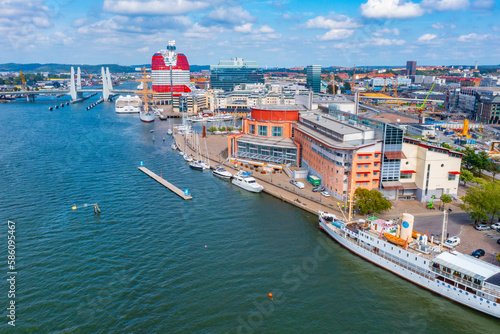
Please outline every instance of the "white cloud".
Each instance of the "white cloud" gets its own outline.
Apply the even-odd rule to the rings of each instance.
[[[454,29],[457,27],[453,24],[445,23],[438,22],[430,26],[434,29],[443,29],[445,28]]]
[[[202,24],[207,25],[211,25],[216,23],[227,24],[240,25],[246,23],[255,21],[255,17],[252,16],[248,11],[244,9],[240,6],[234,7],[220,7],[215,9],[206,15],[202,20]]]
[[[371,38],[364,44],[370,45],[383,46],[387,46],[396,45],[400,46],[405,44],[405,41],[403,40],[395,39],[375,38]]]
[[[431,41],[437,38],[437,35],[435,34],[425,34],[421,36],[418,39],[419,42],[423,42],[426,43]]]
[[[461,10],[466,8],[470,5],[469,0],[423,0],[421,4],[422,6],[423,7],[439,11],[456,10]]]
[[[251,23],[247,23],[240,26],[235,26],[234,29],[235,31],[243,33],[248,33],[252,32],[252,28],[253,24]]]
[[[170,0],[148,0],[144,1],[134,0],[104,0],[103,6],[103,10],[108,12],[126,15],[178,15],[185,14],[190,12],[204,9],[209,7],[210,5],[209,1]]]
[[[145,47],[141,48],[136,49],[138,50],[136,51],[141,52],[143,53],[145,52],[149,52],[149,50],[150,50],[148,46]]]
[[[184,36],[187,37],[191,38],[212,39],[216,39],[217,37],[217,33],[220,33],[224,32],[224,28],[217,26],[206,27],[199,24],[200,23],[195,23],[192,27],[185,32],[184,31]]]
[[[73,26],[76,27],[80,27],[87,23],[88,21],[88,19],[86,18],[78,18],[80,19],[76,19],[73,23]]]
[[[346,16],[342,15],[333,15],[330,17],[319,16],[309,20],[304,24],[304,27],[312,29],[349,29],[361,27],[361,24],[357,23],[352,19]]]
[[[259,32],[264,33],[273,33],[275,30],[270,27],[266,25],[263,25],[259,30]]]
[[[477,0],[472,3],[472,7],[475,9],[481,10],[485,10],[492,9],[495,5],[495,1],[493,0]]]
[[[380,29],[374,32],[373,33],[374,36],[380,37],[384,35],[385,34],[393,34],[397,36],[400,34],[399,30],[396,28],[392,29],[386,28],[382,28],[384,29]]]
[[[45,28],[51,27],[52,24],[51,23],[46,17],[33,17],[33,23],[36,27],[40,27]]]
[[[487,34],[480,35],[475,33],[471,33],[467,35],[463,35],[459,36],[457,40],[461,42],[470,42],[479,41],[487,39],[491,37],[491,35]]]
[[[376,18],[399,19],[417,17],[424,15],[424,11],[419,4],[414,3],[410,1],[402,0],[368,0],[367,2],[361,5],[361,13],[362,17],[378,19]]]
[[[349,29],[332,29],[323,35],[318,37],[319,40],[327,41],[332,40],[338,40],[345,39],[351,37],[354,33],[354,31]]]

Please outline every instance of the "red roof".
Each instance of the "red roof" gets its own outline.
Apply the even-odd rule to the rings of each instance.
[[[404,174],[409,173],[416,173],[416,171],[412,170],[403,170],[405,171],[401,171],[401,173],[406,173]]]
[[[460,175],[461,173],[457,171],[450,171],[449,174],[456,175]]]

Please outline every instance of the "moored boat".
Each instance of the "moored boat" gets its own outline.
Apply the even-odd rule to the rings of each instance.
[[[426,234],[416,233],[417,238],[413,239],[413,216],[405,212],[397,222],[375,219],[360,219],[356,221],[344,220],[330,213],[319,211],[319,225],[330,237],[355,254],[411,282],[438,294],[469,307],[500,319],[500,267],[450,249],[446,249],[434,242],[434,237],[429,238]],[[388,242],[395,237],[406,241],[403,246]],[[443,231],[446,219],[446,212],[444,212],[443,225]],[[440,237],[442,243],[445,233]]]
[[[213,175],[214,175],[220,178],[226,179],[230,179],[232,176],[232,174],[226,170],[221,166],[216,166],[216,167],[213,171]]]
[[[260,193],[264,188],[263,186],[256,182],[256,180],[250,175],[252,174],[247,172],[241,171],[239,171],[233,176],[232,183],[237,186],[248,191],[256,193]]]

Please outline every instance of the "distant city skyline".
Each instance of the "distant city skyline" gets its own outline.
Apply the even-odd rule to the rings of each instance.
[[[88,2],[69,0],[27,0],[19,3],[0,0],[0,30],[4,37],[0,41],[0,63],[55,63],[90,64],[111,63],[126,65],[149,63],[154,53],[165,48],[169,40],[176,40],[178,51],[186,55],[191,65],[218,65],[219,60],[237,57],[255,61],[262,67],[291,67],[315,64],[324,66],[405,66],[407,60],[416,60],[418,65],[445,65],[458,64],[474,67],[476,60],[480,65],[498,65],[500,49],[500,25],[494,17],[499,17],[499,3],[492,0],[403,0],[317,1],[279,0],[246,2],[229,0],[165,0],[99,0]]]

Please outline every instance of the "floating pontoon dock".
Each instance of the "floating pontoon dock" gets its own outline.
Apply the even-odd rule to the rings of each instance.
[[[153,179],[167,188],[185,200],[193,199],[191,195],[185,195],[184,191],[181,190],[156,174],[152,172],[148,169],[144,167],[138,167],[138,169],[149,176]]]

